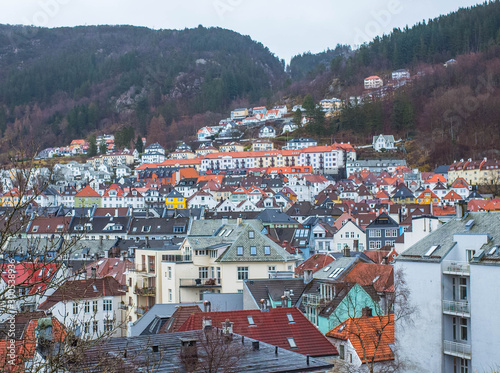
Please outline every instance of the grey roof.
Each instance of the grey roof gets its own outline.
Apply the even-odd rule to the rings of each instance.
[[[284,249],[258,230],[251,224],[245,222],[239,225],[243,227],[243,231],[239,233],[236,239],[216,261],[219,262],[284,262],[293,261],[296,259]],[[238,255],[238,247],[243,247],[243,255]],[[256,255],[251,255],[251,247],[256,247]],[[265,247],[270,247],[270,255],[265,255]],[[250,238],[250,233],[251,231],[255,232],[253,238]]]
[[[350,257],[341,257],[330,263],[326,266],[320,270],[314,273],[313,278],[320,280],[328,280],[333,281],[337,280],[347,274],[352,268],[359,260],[357,257],[352,256]]]
[[[69,365],[67,369],[70,372],[79,372],[83,370],[90,373],[103,371],[103,363],[110,362],[116,371],[139,372],[154,370],[159,373],[166,372],[185,371],[180,358],[181,342],[201,339],[200,331],[187,331],[189,332],[168,333],[146,336],[110,338],[103,340],[85,351],[82,358],[74,368]],[[333,364],[317,358],[306,359],[304,355],[280,348],[277,356],[275,346],[259,341],[259,349],[251,350],[253,339],[248,337],[243,338],[237,334],[233,334],[233,338],[228,341],[241,351],[245,351],[236,365],[235,370],[242,373],[265,372],[271,373],[286,372],[324,371],[334,366]],[[202,351],[200,347],[197,353],[201,356]],[[153,351],[153,345],[157,348],[158,352]]]
[[[303,292],[307,285],[302,278],[291,278],[289,279],[263,279],[249,280],[245,281],[245,285],[257,305],[260,299],[271,299],[275,302],[280,302],[283,295],[284,295],[285,291],[291,291],[290,295],[292,307],[297,304]]]
[[[278,209],[266,209],[262,211],[261,211],[257,217],[257,219],[261,220],[264,223],[269,223],[273,224],[278,223],[282,224],[285,223],[290,224],[294,224],[298,225],[298,222],[289,216],[285,213],[282,212]]]
[[[472,212],[459,219],[455,219],[451,220],[400,254],[396,260],[400,261],[413,261],[440,262],[456,244],[452,236],[457,233],[474,235],[475,234],[488,234],[491,239],[482,248],[486,253],[494,247],[500,245],[500,212]],[[475,220],[473,225],[468,231],[465,226],[470,220]],[[425,256],[433,246],[438,246],[429,256]]]

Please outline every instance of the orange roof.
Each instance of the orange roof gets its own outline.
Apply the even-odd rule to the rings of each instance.
[[[427,188],[416,198],[419,199],[424,199],[426,198],[426,194],[430,194],[430,198],[435,199],[439,199],[439,197],[433,192],[428,188]]]
[[[468,211],[475,212],[476,212],[480,211],[484,209],[484,207],[488,202],[487,200],[473,199],[472,199],[468,201],[467,207]]]
[[[388,193],[384,190],[380,190],[380,191],[376,193],[374,197],[378,199],[389,199],[390,197]]]
[[[455,215],[456,213],[455,207],[453,206],[443,206],[433,205],[432,211],[432,215],[436,216],[440,216]]]
[[[496,211],[500,210],[500,199],[494,199],[487,201],[487,203],[483,206],[483,210],[488,211]]]
[[[350,341],[362,362],[394,360],[394,355],[389,344],[394,344],[395,340],[394,325],[394,314],[368,317],[364,316],[356,318],[350,318],[325,334],[327,337]]]
[[[157,164],[155,164],[159,167],[166,167],[180,165],[200,165],[201,163],[201,159],[199,158],[194,158],[190,159],[168,159],[161,163]],[[216,153],[211,153],[214,154],[218,154]]]
[[[378,76],[370,76],[366,78],[365,79],[365,80],[380,79],[382,79]]]
[[[359,262],[355,266],[344,279],[345,282],[349,282],[356,283],[362,286],[373,285],[377,292],[390,291],[394,289],[393,287],[394,283],[393,268],[391,264],[381,264],[365,263]]]
[[[427,182],[431,183],[435,183],[439,182],[446,183],[447,181],[444,177],[443,175],[439,174],[435,174],[433,175],[427,179]]]
[[[151,168],[151,169],[158,168],[158,166],[162,163],[144,163],[134,169],[136,170],[142,170],[146,169]]]
[[[295,268],[295,274],[299,276],[303,275],[305,270],[312,270],[314,273],[323,268],[330,263],[336,259],[330,255],[320,254],[315,254]]]
[[[88,185],[87,185],[74,196],[77,197],[102,197],[97,192]]]
[[[199,177],[199,173],[193,168],[181,168],[179,171],[180,179],[187,178],[197,178]]]
[[[454,191],[452,190],[446,194],[443,198],[443,200],[460,200],[463,198]]]

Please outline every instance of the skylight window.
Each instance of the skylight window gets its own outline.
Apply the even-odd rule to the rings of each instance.
[[[249,323],[249,326],[256,326],[256,324],[255,324],[252,316],[247,316],[247,319]]]
[[[223,236],[226,231],[226,229],[225,229],[221,230],[221,232],[217,235],[219,236]]]
[[[335,278],[342,272],[344,268],[337,268],[327,277],[331,278]]]
[[[293,323],[295,322],[291,313],[287,313],[287,318],[289,323]]]
[[[96,285],[94,285],[96,284],[92,285],[93,289],[94,292],[98,292]]]
[[[494,255],[498,248],[498,246],[493,246],[495,247],[492,247],[488,253],[488,255]]]
[[[231,234],[233,230],[231,229],[229,229],[225,235],[225,237],[227,237]]]
[[[288,339],[287,337],[287,340],[290,346],[290,348],[297,348],[297,346],[295,342],[293,337],[289,337]]]
[[[331,267],[329,266],[325,268],[324,271],[325,272],[329,271]]]
[[[424,254],[424,257],[430,257],[439,247],[439,245],[435,245],[431,246],[429,250]]]

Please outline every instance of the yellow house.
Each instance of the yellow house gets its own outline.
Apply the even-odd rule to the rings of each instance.
[[[249,115],[248,110],[247,108],[241,108],[231,111],[231,119],[243,119],[247,117]]]
[[[435,204],[439,202],[439,197],[428,188],[426,188],[417,198],[417,203],[420,204]]]
[[[5,193],[1,198],[1,205],[4,207],[12,207],[16,206],[19,202],[19,194],[16,188],[15,188]]]
[[[166,197],[165,202],[167,210],[168,209],[185,209],[187,208],[186,199],[184,196],[175,190],[172,190]]]

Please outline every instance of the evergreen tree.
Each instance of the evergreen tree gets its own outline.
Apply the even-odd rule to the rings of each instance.
[[[105,141],[104,141],[99,144],[99,152],[102,154],[106,154],[107,152],[107,145]]]
[[[90,157],[93,157],[97,155],[97,150],[96,137],[93,135],[89,137],[88,143],[89,141],[89,146],[87,151],[87,155]]]
[[[138,135],[135,144],[135,148],[139,153],[139,154],[143,153],[144,149],[143,150],[144,145],[142,139],[140,135]]]

